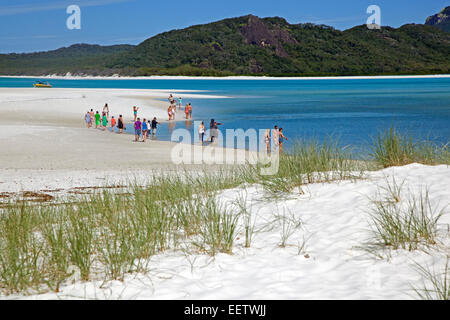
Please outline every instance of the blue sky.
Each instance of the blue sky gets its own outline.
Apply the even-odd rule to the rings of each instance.
[[[150,37],[165,31],[184,28],[192,25],[206,23],[226,18],[252,14],[262,17],[279,16],[286,18],[290,23],[303,23],[308,22],[330,25],[341,30],[366,23],[368,16],[366,10],[369,5],[375,4],[381,8],[382,24],[397,27],[407,23],[424,23],[427,17],[438,12],[444,7],[450,5],[450,0],[280,0],[68,0],[0,0],[0,53],[42,51],[55,49],[77,43],[86,43],[107,45],[118,44],[137,44]],[[69,16],[66,12],[66,7],[75,3],[81,7],[81,30],[67,30],[66,21]]]

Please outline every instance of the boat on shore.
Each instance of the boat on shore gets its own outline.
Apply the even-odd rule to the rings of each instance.
[[[48,82],[44,83],[40,81],[35,82],[33,85],[35,88],[52,88],[52,84],[51,86]]]

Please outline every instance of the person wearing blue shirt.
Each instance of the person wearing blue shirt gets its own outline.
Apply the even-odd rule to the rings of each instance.
[[[146,119],[144,117],[142,124],[142,129],[143,141],[141,142],[146,142],[148,131],[148,127]]]

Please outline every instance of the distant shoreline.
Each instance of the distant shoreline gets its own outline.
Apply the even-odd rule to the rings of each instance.
[[[450,74],[439,74],[437,75],[409,75],[373,76],[340,76],[318,77],[277,77],[255,76],[233,76],[225,77],[181,76],[147,76],[133,77],[111,76],[107,77],[103,76],[95,77],[97,76],[59,76],[55,75],[39,76],[16,76],[0,75],[0,78],[13,78],[36,79],[50,79],[73,80],[355,80],[388,79],[419,79],[442,78],[450,78]]]

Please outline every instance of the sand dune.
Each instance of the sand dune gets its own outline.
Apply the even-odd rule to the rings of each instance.
[[[148,274],[128,275],[124,281],[99,281],[79,282],[62,287],[60,293],[51,293],[26,297],[14,295],[6,298],[45,299],[188,299],[192,300],[231,299],[257,300],[262,299],[417,299],[411,285],[422,288],[422,278],[413,267],[415,262],[437,271],[442,270],[447,260],[449,241],[447,230],[450,220],[450,214],[444,215],[440,222],[438,239],[443,244],[425,251],[392,250],[390,259],[381,259],[359,248],[370,235],[368,212],[370,200],[381,186],[394,176],[398,182],[405,182],[402,196],[406,199],[422,187],[429,186],[431,205],[443,208],[450,197],[450,168],[446,166],[431,167],[414,164],[403,167],[386,169],[368,174],[367,179],[354,182],[348,181],[324,184],[313,184],[306,187],[304,195],[292,195],[291,199],[272,202],[262,201],[260,188],[256,186],[240,189],[227,190],[218,195],[218,199],[230,207],[239,193],[246,197],[246,206],[250,208],[258,228],[274,218],[274,214],[286,212],[303,221],[303,227],[289,237],[286,248],[279,248],[281,225],[273,224],[274,228],[256,233],[252,246],[245,249],[243,231],[239,229],[240,235],[233,249],[233,255],[219,254],[213,258],[205,254],[193,253],[188,256],[179,251],[168,251],[151,258]],[[306,247],[299,253],[299,244],[307,238]]]

